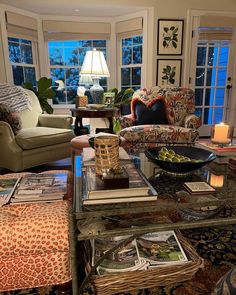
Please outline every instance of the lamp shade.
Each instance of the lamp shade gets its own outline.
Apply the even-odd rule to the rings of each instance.
[[[80,85],[84,85],[93,84],[92,77],[90,76],[80,76],[79,81],[78,85],[79,84]]]
[[[81,76],[86,76],[86,75],[102,77],[108,77],[110,76],[106,61],[103,52],[95,49],[94,49],[93,50],[87,51],[85,57],[80,73]]]

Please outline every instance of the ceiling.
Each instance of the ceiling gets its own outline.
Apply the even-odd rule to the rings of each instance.
[[[136,6],[134,0],[134,5],[121,5],[123,1],[113,1],[85,0],[82,1],[76,0],[29,0],[0,0],[0,3],[23,9],[37,14],[44,15],[82,16],[87,17],[112,17],[119,16],[131,13],[137,12],[144,9],[144,6]]]

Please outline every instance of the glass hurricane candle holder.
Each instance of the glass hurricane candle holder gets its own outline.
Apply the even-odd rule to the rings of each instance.
[[[213,125],[211,129],[211,141],[213,144],[217,144],[222,147],[231,145],[233,140],[234,127],[231,126],[225,123],[218,123],[220,124]]]

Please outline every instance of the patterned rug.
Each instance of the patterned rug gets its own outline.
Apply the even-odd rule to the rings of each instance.
[[[123,293],[117,293],[117,295],[187,295],[210,295],[213,291],[216,283],[222,275],[224,275],[232,266],[236,265],[236,226],[232,225],[224,228],[216,228],[194,229],[182,231],[183,235],[192,243],[197,251],[205,260],[205,267],[203,270],[199,270],[192,280],[163,287],[148,289],[142,289],[135,291]],[[0,293],[0,295],[34,295],[38,294],[42,295],[56,295],[57,293],[53,287],[47,289],[43,288],[38,289],[38,293],[36,289],[15,291],[11,292]],[[92,286],[87,286],[82,295],[93,295],[97,294],[93,290]]]

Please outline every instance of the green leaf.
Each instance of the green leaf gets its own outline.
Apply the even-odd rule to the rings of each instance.
[[[162,79],[163,80],[168,80],[168,77],[167,76],[163,76]]]
[[[171,40],[171,37],[164,37],[163,39],[167,41]]]
[[[169,30],[169,28],[168,27],[164,27],[163,29],[167,34]]]
[[[171,66],[169,65],[166,66],[167,71],[171,72],[169,71],[171,71]]]
[[[173,84],[175,83],[175,79],[169,79],[169,81],[172,85]]]
[[[48,103],[46,100],[42,100],[41,103],[42,110],[47,112],[48,114],[52,114],[53,113],[53,109],[51,105],[49,104]]]
[[[54,98],[56,94],[53,89],[49,88],[47,89],[43,92],[43,96],[49,99],[53,98],[53,96]]]
[[[168,47],[167,43],[164,39],[163,44],[164,49],[166,47]]]
[[[172,41],[172,44],[174,48],[177,48],[177,43],[174,41]]]
[[[43,77],[39,79],[38,84],[38,91],[39,93],[43,93],[45,90],[46,89],[51,87],[52,85],[52,79],[50,78],[48,79],[47,77]]]
[[[22,84],[22,87],[26,89],[28,89],[34,91],[33,86],[34,85],[30,82],[26,82]]]
[[[171,26],[170,29],[172,32],[175,28],[175,26]]]
[[[173,35],[174,34],[178,31],[178,27],[173,31]]]

